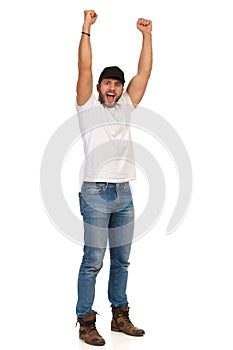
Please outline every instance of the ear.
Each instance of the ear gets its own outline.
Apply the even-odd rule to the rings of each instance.
[[[98,83],[96,86],[97,90],[98,93],[100,91],[100,87]]]

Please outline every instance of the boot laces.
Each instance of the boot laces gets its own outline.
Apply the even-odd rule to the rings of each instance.
[[[127,310],[125,311],[121,311],[122,318],[128,323],[132,325],[132,323],[130,319],[129,318],[129,311]]]
[[[87,322],[89,321],[85,322],[85,326],[87,327],[89,332],[92,333],[97,333],[98,336],[100,336],[100,335],[97,330],[96,327],[96,326],[95,322],[91,321]]]

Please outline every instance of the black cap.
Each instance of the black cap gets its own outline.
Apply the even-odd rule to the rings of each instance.
[[[117,79],[121,81],[124,86],[125,81],[124,74],[124,73],[119,67],[115,66],[110,66],[112,67],[108,67],[104,68],[104,69],[100,75],[98,82],[100,85],[100,83],[103,79],[108,78]]]

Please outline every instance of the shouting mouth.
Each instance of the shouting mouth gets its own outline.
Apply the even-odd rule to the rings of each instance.
[[[107,101],[108,102],[114,102],[116,95],[112,93],[108,93],[107,95],[106,93]]]

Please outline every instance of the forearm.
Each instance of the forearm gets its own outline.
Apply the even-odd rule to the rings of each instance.
[[[151,73],[153,60],[152,41],[152,37],[151,33],[143,33],[143,36],[142,47],[139,59],[138,68],[138,74],[141,75],[141,74],[146,75],[149,79],[149,77]]]
[[[90,36],[87,35],[82,33],[79,45],[78,56],[78,68],[84,70],[91,69],[92,65],[92,50],[91,45]],[[89,34],[90,34],[91,28],[91,26],[84,23],[82,28],[82,32]]]

